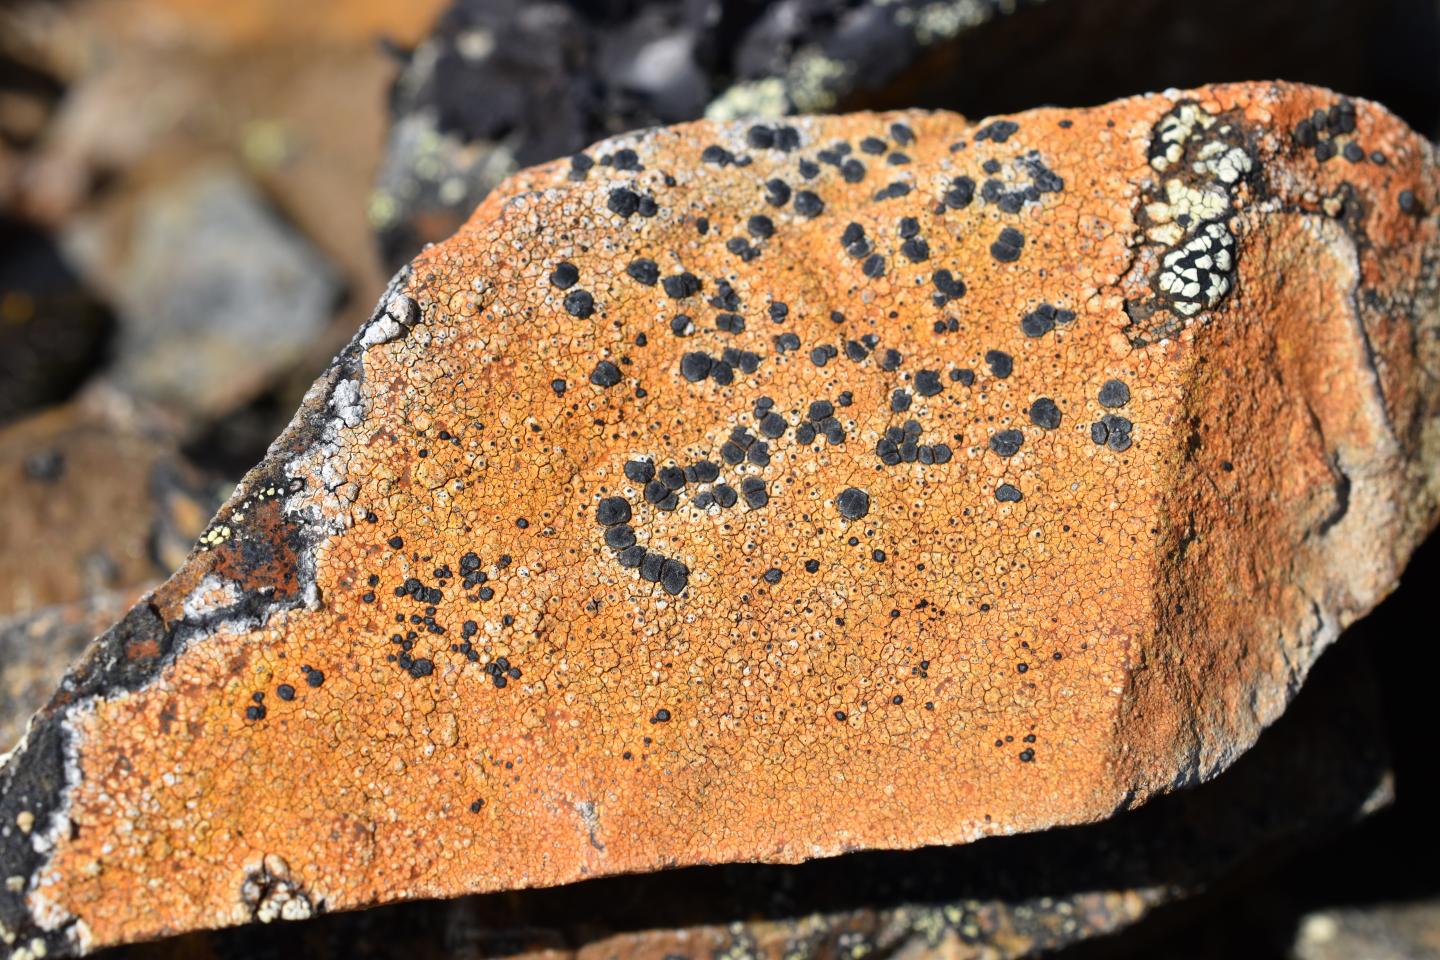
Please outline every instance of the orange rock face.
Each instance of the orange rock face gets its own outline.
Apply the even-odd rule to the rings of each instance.
[[[1437,186],[1431,146],[1378,107],[1307,87],[1244,84],[1134,99],[1086,111],[1042,110],[975,126],[941,113],[865,114],[764,127],[699,123],[609,141],[576,158],[526,172],[488,198],[465,228],[405,271],[178,573],[95,645],[0,774],[0,931],[15,952],[82,951],[191,928],[713,861],[789,862],[860,848],[906,848],[1086,821],[1219,771],[1277,717],[1325,644],[1382,597],[1437,514]]]

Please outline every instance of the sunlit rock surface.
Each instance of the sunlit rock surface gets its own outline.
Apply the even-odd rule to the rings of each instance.
[[[573,159],[521,173],[484,202],[465,229],[406,269],[176,575],[95,644],[0,773],[0,930],[16,955],[73,952],[200,927],[281,919],[399,899],[565,883],[589,876],[722,861],[792,862],[845,851],[949,844],[1094,820],[1224,769],[1281,713],[1322,648],[1388,591],[1436,514],[1436,187],[1431,146],[1378,107],[1314,88],[1265,84],[1217,87],[967,124],[949,113],[860,114],[771,125],[699,123],[608,141]]]

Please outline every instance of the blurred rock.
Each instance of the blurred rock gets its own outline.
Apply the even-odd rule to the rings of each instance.
[[[57,236],[82,219],[91,227],[159,190],[216,167],[248,180],[270,211],[331,266],[328,276],[364,303],[373,300],[385,284],[365,210],[383,142],[386,91],[398,67],[381,42],[408,45],[418,42],[432,22],[440,0],[396,4],[358,0],[328,0],[300,5],[272,0],[236,5],[199,0],[18,0],[0,7],[0,212],[10,210]],[[285,369],[266,368],[269,379],[257,387],[287,415],[308,384],[350,334],[351,319],[330,308],[322,329],[296,327],[311,338]],[[188,411],[187,433],[199,442],[231,408]],[[247,466],[263,452],[263,443],[239,456]],[[283,426],[284,416],[260,430],[268,439]],[[253,385],[231,394],[248,403],[256,394]],[[106,277],[92,278],[86,269],[81,279],[95,287]],[[189,382],[184,389],[212,396]]]
[[[69,666],[92,640],[127,609],[150,584],[123,591],[106,591],[76,602],[61,604],[28,613],[0,618],[0,755],[18,743],[31,714],[51,698]]]
[[[1305,916],[1299,925],[1294,946],[1294,960],[1432,960],[1440,955],[1440,901],[1433,900],[1414,903],[1348,907],[1319,911]]]
[[[85,601],[110,591],[130,592],[165,575],[181,563],[218,504],[221,485],[190,467],[163,433],[143,427],[122,410],[96,409],[123,404],[96,398],[19,421],[0,433],[0,556],[0,618]]]
[[[395,86],[391,107],[393,122],[370,213],[388,263],[407,262],[423,243],[448,237],[490,189],[515,170],[576,151],[609,133],[699,117],[713,93],[714,81],[704,63],[723,59],[725,45],[764,5],[757,3],[570,3],[553,0],[460,0],[443,13],[430,37],[416,49]]]
[[[113,318],[83,287],[46,234],[33,227],[0,215],[0,423],[67,398],[102,363],[113,329]]]
[[[106,205],[69,223],[63,239],[68,253],[115,306],[121,322],[111,374],[121,387],[135,395],[207,417],[218,416],[257,394],[298,359],[326,328],[341,289],[336,273],[302,236],[282,222],[240,173],[216,167],[197,171]]]

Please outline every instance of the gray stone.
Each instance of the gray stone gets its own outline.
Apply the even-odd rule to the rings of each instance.
[[[327,326],[341,288],[334,270],[302,237],[277,217],[254,187],[236,171],[210,167],[79,218],[63,238],[68,255],[114,305],[121,321],[111,376],[127,391],[203,416],[218,416],[255,395],[301,356]]]

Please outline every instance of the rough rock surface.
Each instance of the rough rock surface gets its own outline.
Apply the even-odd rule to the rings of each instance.
[[[1390,774],[1367,640],[1373,620],[1354,626],[1336,649],[1326,654],[1289,710],[1238,763],[1214,781],[1096,824],[925,850],[859,853],[794,865],[723,865],[599,879],[561,887],[397,904],[281,925],[247,925],[107,951],[112,960],[146,960],[179,956],[264,958],[298,955],[320,960],[403,955],[419,960],[461,957],[574,957],[578,960],[858,958],[875,955],[996,960],[1040,955],[1125,929],[1161,905],[1211,887],[1373,812],[1389,798]]]
[[[393,899],[562,883],[586,876],[708,862],[791,862],[850,850],[954,843],[1099,819],[1229,765],[1283,709],[1323,647],[1382,597],[1436,516],[1437,188],[1432,147],[1380,108],[1313,88],[1266,84],[1217,87],[967,124],[950,113],[862,114],[772,126],[700,123],[620,139],[517,177],[483,204],[464,230],[405,270],[178,572],[95,644],[0,773],[0,931],[17,956],[83,950],[200,926],[288,918]]]

